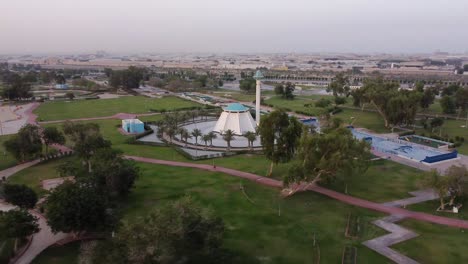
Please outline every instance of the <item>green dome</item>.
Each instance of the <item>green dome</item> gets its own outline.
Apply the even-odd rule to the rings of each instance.
[[[227,104],[229,105],[225,108],[224,109],[225,111],[229,111],[238,112],[248,111],[248,108],[247,108],[243,105],[239,103],[230,103],[232,104]]]
[[[254,79],[259,80],[263,79],[264,77],[261,71],[259,70],[258,69],[253,77]]]

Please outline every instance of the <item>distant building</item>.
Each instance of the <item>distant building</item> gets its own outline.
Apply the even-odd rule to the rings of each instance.
[[[133,134],[137,134],[142,133],[146,130],[144,128],[144,123],[138,119],[125,119],[123,120],[122,121],[122,128],[125,132]]]
[[[68,89],[69,88],[67,84],[56,84],[55,87],[57,89]]]

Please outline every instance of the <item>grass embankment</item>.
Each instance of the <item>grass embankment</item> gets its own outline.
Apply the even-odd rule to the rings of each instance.
[[[41,106],[35,110],[35,113],[39,115],[38,120],[45,121],[95,117],[110,116],[121,112],[138,114],[139,113],[148,113],[151,109],[156,110],[173,110],[196,106],[202,106],[200,104],[175,97],[153,98],[149,98],[141,96],[127,96],[115,99],[78,100],[72,101],[60,101],[48,102],[41,104]]]

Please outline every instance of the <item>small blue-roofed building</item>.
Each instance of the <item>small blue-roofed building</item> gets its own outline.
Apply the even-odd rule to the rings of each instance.
[[[144,127],[144,123],[138,119],[125,119],[123,120],[122,121],[122,129],[126,132],[132,134],[139,134],[144,132],[145,131]]]

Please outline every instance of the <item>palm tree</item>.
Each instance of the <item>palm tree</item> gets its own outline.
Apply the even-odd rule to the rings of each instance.
[[[210,146],[213,146],[213,140],[217,138],[217,134],[214,132],[212,131],[208,133],[208,134],[210,138]]]
[[[192,138],[192,137],[188,131],[188,130],[185,129],[183,132],[183,134],[181,134],[181,136],[184,140],[187,146],[188,142],[188,139],[191,138]]]
[[[210,140],[211,139],[209,134],[206,134],[202,136],[202,140],[203,140],[205,144],[205,148],[207,148],[207,144]]]
[[[245,135],[243,135],[248,141],[248,146],[249,148],[253,148],[253,142],[256,140],[257,136],[254,132],[250,131],[247,132],[243,134]]]
[[[227,143],[227,147],[228,151],[230,150],[231,146],[230,144],[233,139],[234,139],[234,135],[235,135],[233,130],[227,129],[229,130],[224,131],[223,136],[223,141],[224,139]]]
[[[168,126],[164,131],[169,137],[170,141],[171,144],[172,142],[172,140],[176,133],[176,128],[175,130],[172,126]]]
[[[188,133],[187,129],[183,127],[179,127],[178,129],[177,127],[177,134],[181,135],[180,136],[180,140],[183,141],[183,137],[186,132]]]
[[[197,146],[198,144],[198,137],[202,136],[202,133],[200,129],[194,129],[191,134],[195,139],[196,143]]]

